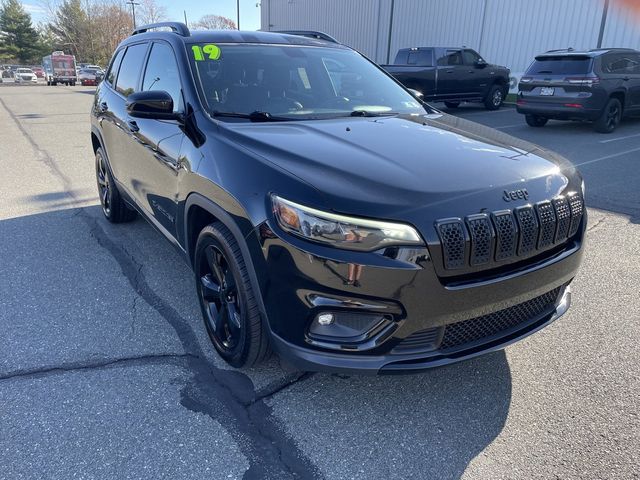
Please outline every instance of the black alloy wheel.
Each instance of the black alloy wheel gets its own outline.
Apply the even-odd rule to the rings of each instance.
[[[95,158],[96,178],[99,197],[103,213],[108,220],[113,223],[119,223],[131,221],[136,217],[136,212],[130,208],[122,198],[110,172],[106,157],[101,147],[96,150]]]
[[[235,367],[253,366],[268,357],[270,353],[269,334],[261,315],[241,249],[233,235],[225,225],[219,221],[207,226],[201,231],[197,241],[194,262],[194,268],[198,296],[207,332],[216,350],[225,361]]]
[[[594,126],[595,131],[602,133],[610,133],[614,131],[620,122],[622,117],[622,103],[616,98],[611,98],[608,102],[599,118],[595,121]]]
[[[237,347],[241,336],[241,316],[243,312],[242,301],[239,296],[236,282],[227,259],[219,246],[212,244],[205,247],[199,270],[199,287],[204,307],[207,329],[217,349],[231,354]]]
[[[101,150],[96,151],[96,176],[97,180],[99,197],[104,215],[109,219],[111,215],[111,186],[105,160]]]

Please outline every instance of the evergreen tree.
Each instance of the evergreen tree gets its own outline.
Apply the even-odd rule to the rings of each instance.
[[[8,59],[13,59],[17,60],[21,63],[26,63],[35,62],[41,54],[42,47],[38,33],[32,24],[30,15],[24,9],[18,0],[4,0],[0,7],[0,57]]]

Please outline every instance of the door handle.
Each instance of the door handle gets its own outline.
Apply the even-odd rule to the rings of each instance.
[[[446,73],[453,73],[453,70],[447,70]]]
[[[105,102],[101,102],[99,105],[98,110],[102,113],[106,112],[108,109],[108,104]]]
[[[630,79],[627,75],[626,77],[623,77],[624,82],[625,81],[628,81]]]
[[[129,130],[134,133],[139,131],[140,128],[134,120],[128,120],[127,123]]]

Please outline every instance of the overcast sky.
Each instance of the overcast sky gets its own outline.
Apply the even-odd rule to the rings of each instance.
[[[189,22],[196,21],[202,16],[206,14],[215,14],[224,16],[237,21],[236,6],[236,0],[211,0],[207,1],[199,0],[183,0],[179,2],[168,0],[157,0],[157,4],[165,6],[169,20],[180,21],[184,21],[184,17],[183,10],[186,10],[187,18]],[[255,6],[260,0],[240,0],[240,27],[244,30],[256,30],[260,28],[260,8]],[[45,20],[46,16],[46,12],[41,3],[37,0],[23,0],[22,3],[27,11],[31,14],[34,23],[38,23]]]

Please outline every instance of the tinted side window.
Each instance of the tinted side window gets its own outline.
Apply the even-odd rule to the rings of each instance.
[[[107,75],[107,82],[112,85],[114,84],[120,64],[124,53],[124,49],[117,52],[112,62]]]
[[[636,73],[638,70],[640,55],[626,53],[624,54],[615,54],[605,55],[602,60],[602,68],[605,73]]]
[[[463,64],[462,55],[460,50],[447,50],[445,55],[438,59],[438,65],[443,66],[459,66]]]
[[[463,52],[463,56],[464,64],[467,65],[475,65],[481,57],[475,52],[471,50],[464,50]]]
[[[126,97],[137,91],[138,81],[143,65],[144,58],[147,48],[147,44],[137,44],[127,48],[118,73],[116,85],[116,90]]]
[[[172,49],[167,44],[161,43],[153,43],[145,71],[142,91],[155,90],[160,90],[165,91],[171,95],[174,105],[174,111],[182,111],[182,103],[181,86],[176,59]]]

